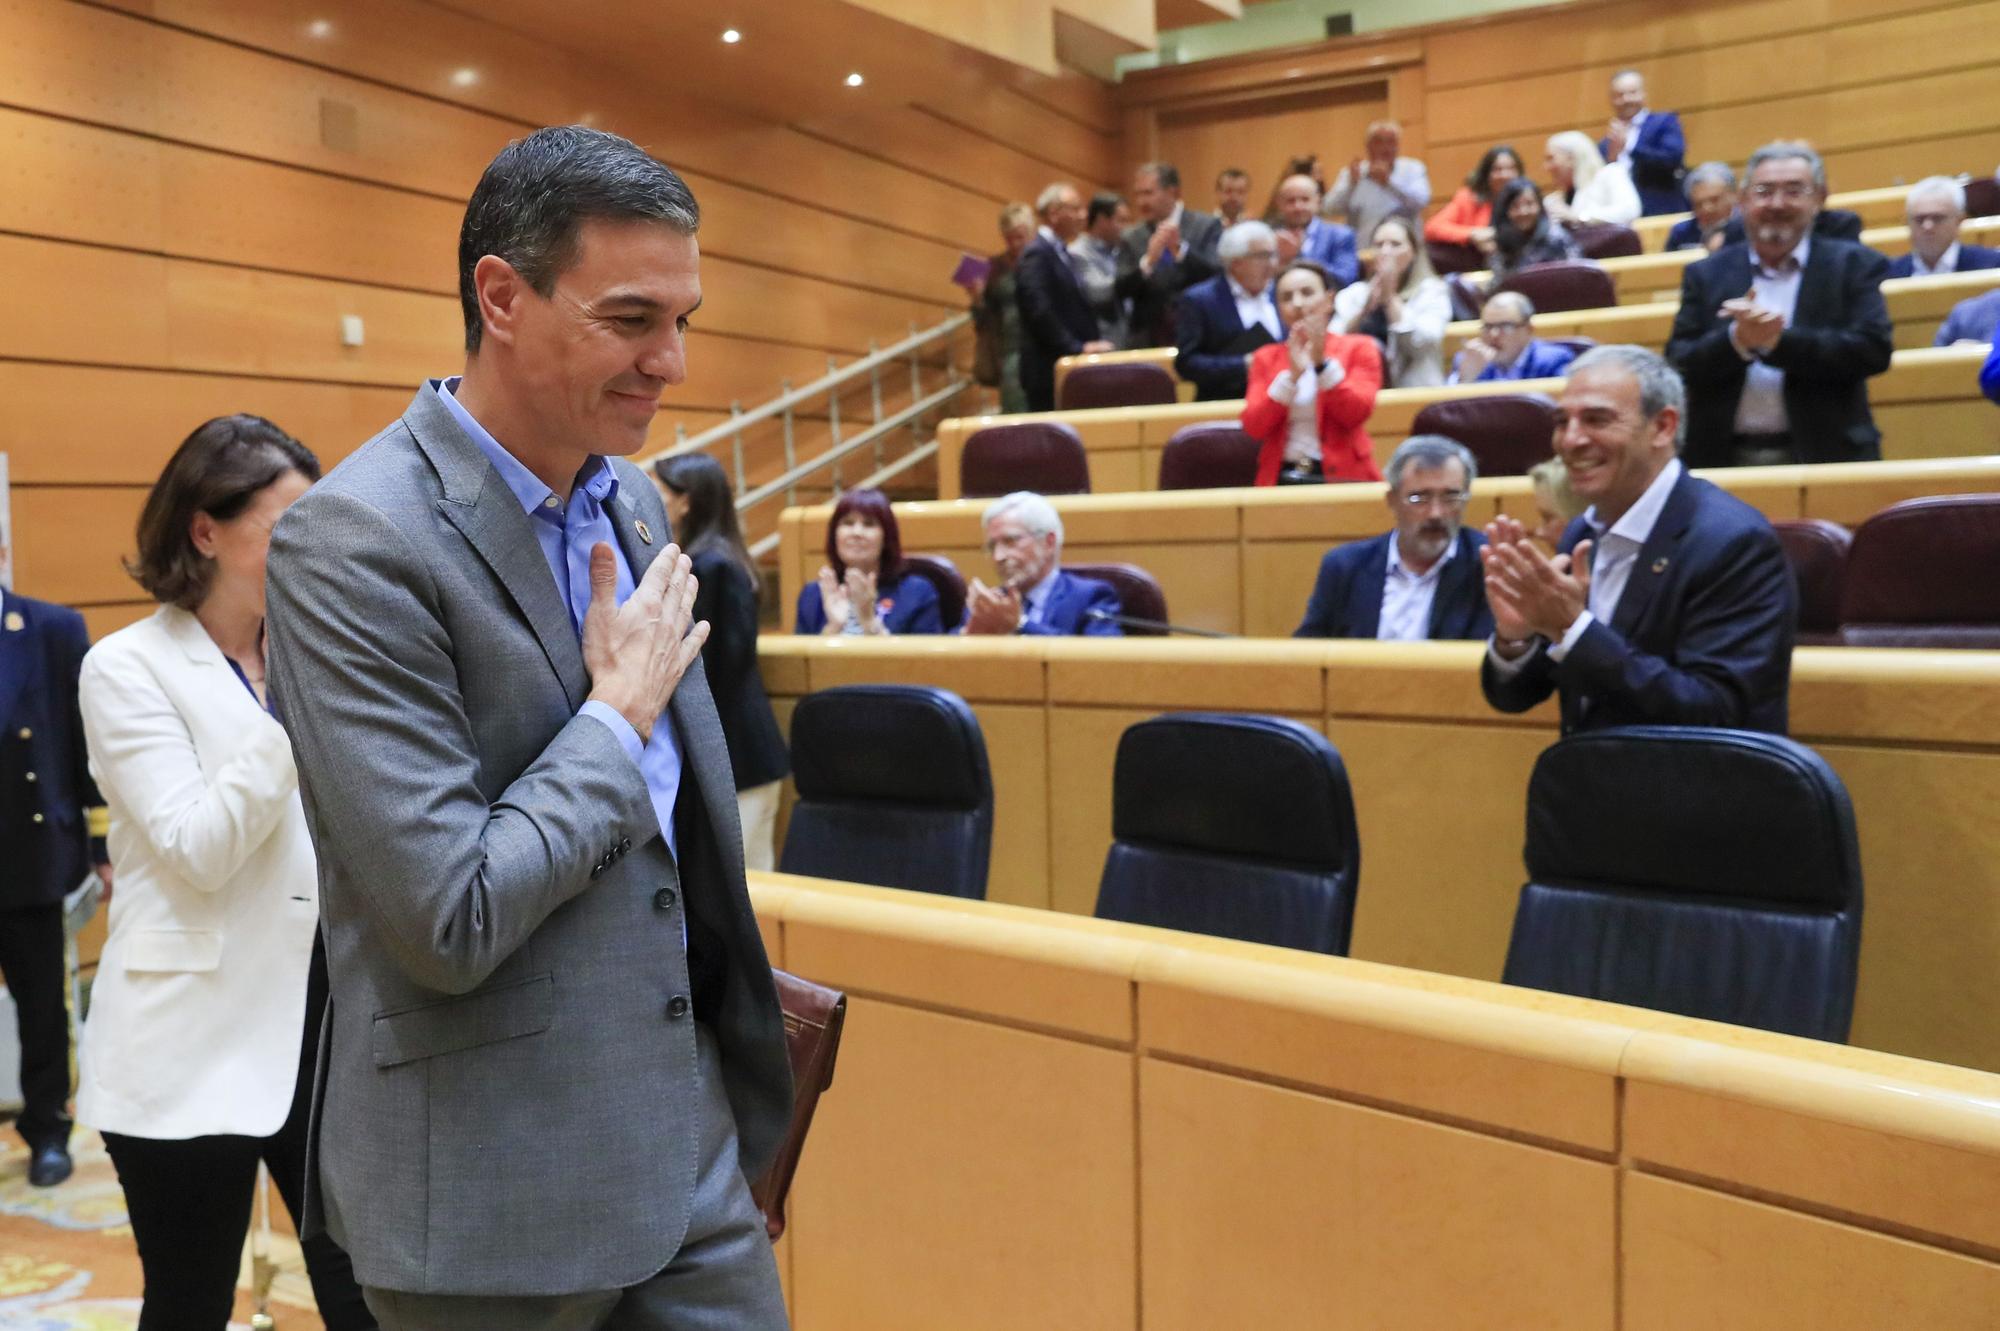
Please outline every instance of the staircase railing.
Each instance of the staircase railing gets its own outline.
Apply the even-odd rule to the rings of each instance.
[[[829,471],[834,492],[842,490],[841,464],[864,449],[871,450],[871,470],[852,483],[852,488],[877,486],[937,454],[937,440],[922,438],[923,417],[942,408],[974,383],[945,361],[942,385],[926,389],[922,362],[925,349],[947,342],[970,322],[970,314],[958,314],[924,331],[913,328],[910,337],[879,350],[871,339],[867,355],[843,368],[830,356],[828,374],[795,389],[784,379],[779,396],[745,411],[733,400],[730,419],[690,437],[680,426],[674,446],[634,460],[645,467],[660,459],[708,450],[725,441],[730,442],[737,510],[740,515],[779,496],[792,505],[799,483],[816,472]],[[782,425],[783,470],[753,488],[747,484],[744,431],[775,417]],[[803,459],[798,456],[796,422],[800,409],[823,397],[826,401],[829,447]],[[840,410],[841,391],[865,377],[870,382],[871,416],[859,432],[844,436]],[[883,377],[885,370],[907,359],[910,378],[910,403],[892,412],[884,413]],[[896,431],[909,428],[912,446],[907,452],[885,461],[884,444]],[[760,557],[777,547],[779,537],[774,533],[750,545],[752,556]]]

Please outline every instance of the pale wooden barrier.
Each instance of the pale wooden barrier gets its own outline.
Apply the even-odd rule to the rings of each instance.
[[[1985,349],[1921,347],[1896,350],[1889,370],[1869,381],[1870,400],[1884,437],[1883,456],[1889,460],[1980,455],[2000,448],[2000,416],[1978,391],[1977,380]],[[960,494],[959,460],[967,437],[986,426],[1041,419],[1063,421],[1078,430],[1088,454],[1093,491],[1102,494],[1151,489],[1158,484],[1159,455],[1176,430],[1193,423],[1239,420],[1243,402],[1236,400],[1135,408],[956,418],[942,422],[937,430],[939,497],[954,498]],[[1560,393],[1560,378],[1412,389],[1384,389],[1367,426],[1381,461],[1410,433],[1414,419],[1423,407],[1440,400],[1523,392]]]
[[[2000,1286],[2000,1077],[1930,1063],[1440,975],[979,902],[756,873],[751,893],[775,963],[850,993],[840,1066],[804,1152],[780,1258],[799,1331],[1013,1331],[1025,1327],[1147,1328],[1320,1327],[1351,1331],[1494,1327],[1581,1331],[1679,1327],[1968,1330],[1991,1327]]]
[[[1828,195],[1825,205],[1829,209],[1841,209],[1857,213],[1862,219],[1864,228],[1893,226],[1905,221],[1909,185],[1897,185]],[[1663,252],[1667,236],[1674,226],[1692,215],[1684,212],[1640,218],[1633,225],[1647,253]]]

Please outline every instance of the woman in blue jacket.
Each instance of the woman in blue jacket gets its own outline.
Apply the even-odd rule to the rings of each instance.
[[[800,589],[794,631],[804,635],[944,633],[936,591],[925,578],[903,567],[899,529],[888,498],[878,489],[856,489],[841,495],[829,523],[826,548],[828,563],[819,570],[817,581]]]

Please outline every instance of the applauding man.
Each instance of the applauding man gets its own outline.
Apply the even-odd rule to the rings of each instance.
[[[976,577],[968,590],[966,618],[961,631],[979,635],[1022,634],[1039,636],[1120,635],[1120,602],[1111,584],[1062,571],[1060,564],[1064,528],[1053,506],[1041,495],[1021,490],[994,501],[982,516],[987,548],[999,576],[999,585],[990,587]]]
[[[1501,712],[1523,712],[1560,691],[1563,733],[1630,724],[1709,725],[1785,733],[1790,662],[1796,622],[1796,590],[1777,538],[1761,513],[1687,471],[1677,457],[1685,394],[1679,376],[1658,355],[1634,346],[1607,346],[1588,351],[1573,364],[1557,413],[1555,445],[1575,492],[1593,505],[1566,530],[1552,559],[1537,551],[1518,522],[1504,516],[1489,524],[1481,554],[1495,631],[1481,672],[1485,696]]]

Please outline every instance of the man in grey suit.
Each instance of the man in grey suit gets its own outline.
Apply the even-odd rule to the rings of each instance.
[[[1144,164],[1135,172],[1131,202],[1143,219],[1123,235],[1114,287],[1116,297],[1132,301],[1129,346],[1173,346],[1176,341],[1174,310],[1176,298],[1184,289],[1223,271],[1217,252],[1223,227],[1217,217],[1185,207],[1181,197],[1181,180],[1176,167],[1162,161]]]
[[[463,376],[424,385],[406,413],[316,486],[276,527],[270,555],[269,674],[297,756],[302,796],[319,859],[332,997],[322,1034],[307,1212],[346,1248],[384,1328],[781,1328],[786,1322],[775,1266],[745,1179],[763,1170],[785,1130],[791,1093],[781,1014],[746,890],[730,761],[698,655],[707,625],[690,623],[695,586],[652,485],[623,457],[642,447],[662,389],[684,381],[686,321],[700,303],[696,203],[675,173],[616,135],[575,127],[540,131],[502,150],[473,192],[460,237],[460,285],[469,351]]]

